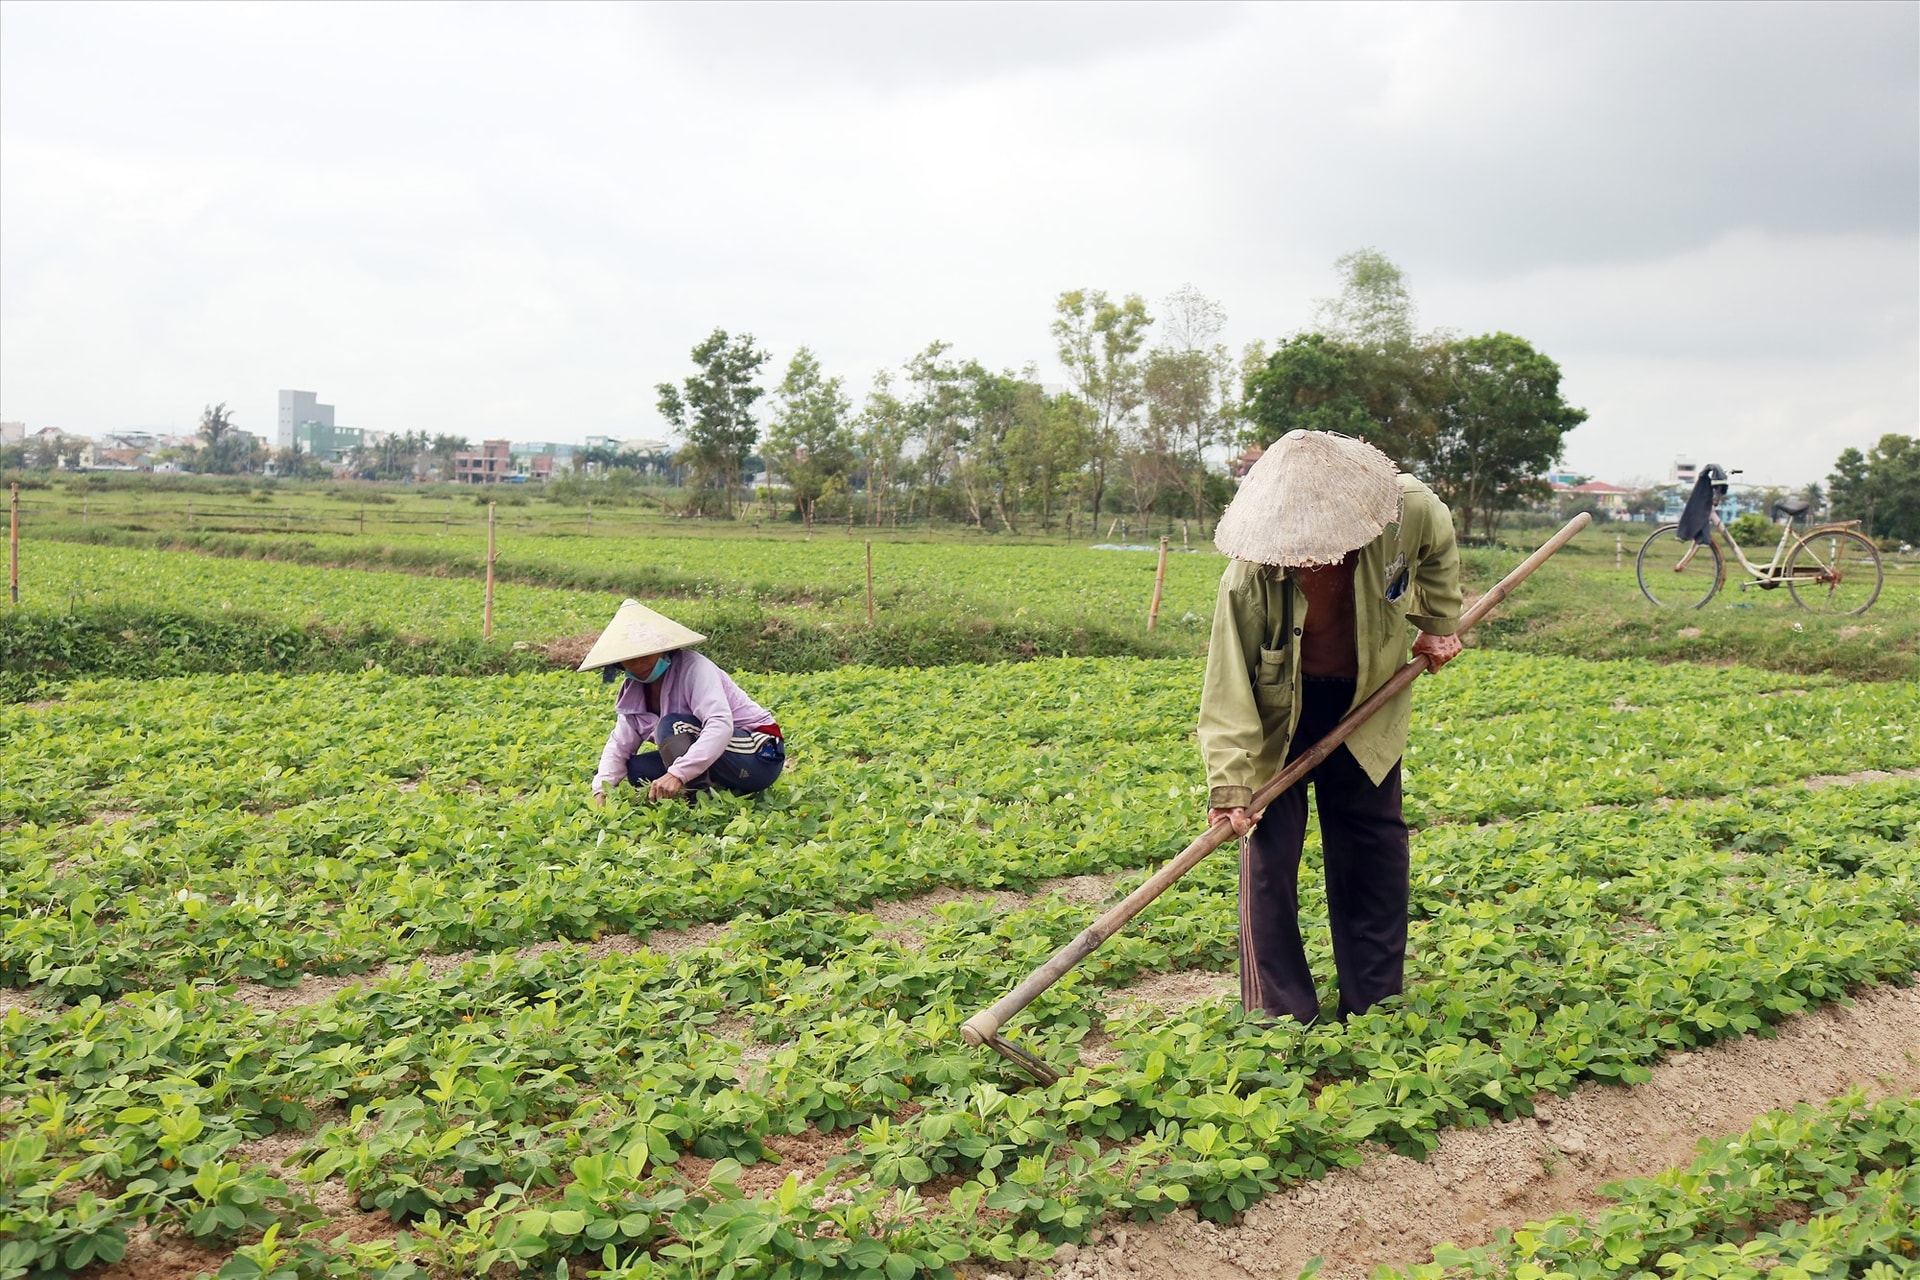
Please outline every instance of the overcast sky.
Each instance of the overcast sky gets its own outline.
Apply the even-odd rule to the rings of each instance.
[[[687,373],[687,350],[715,326],[753,333],[775,356],[771,379],[803,343],[860,398],[874,372],[941,338],[963,355],[1061,380],[1047,329],[1059,291],[1087,286],[1159,300],[1188,281],[1225,305],[1232,345],[1297,332],[1336,285],[1333,259],[1371,245],[1405,268],[1424,327],[1519,333],[1560,362],[1567,396],[1592,414],[1568,439],[1567,463],[1607,479],[1663,478],[1676,455],[1719,461],[1783,483],[1824,477],[1836,455],[1920,420],[1920,8],[1913,4],[1713,5],[884,5],[54,4],[0,3],[0,417],[83,432],[194,424],[204,403],[229,401],[241,426],[272,436],[278,388],[318,391],[347,426],[552,440],[663,434],[652,385]]]

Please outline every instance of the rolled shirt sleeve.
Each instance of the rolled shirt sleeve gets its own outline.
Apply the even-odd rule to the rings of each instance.
[[[1235,561],[1222,576],[1213,620],[1199,713],[1198,734],[1207,776],[1210,808],[1234,808],[1249,805],[1255,787],[1265,782],[1270,771],[1271,742],[1254,691],[1263,634],[1263,600],[1248,598],[1250,588],[1258,588],[1259,567]]]
[[[601,794],[627,780],[627,765],[647,736],[640,723],[641,716],[626,714],[616,714],[615,724],[605,744],[593,784],[593,792]]]
[[[1460,582],[1460,562],[1451,514],[1443,502],[1423,486],[1408,496],[1409,507],[1417,499],[1425,509],[1421,535],[1416,545],[1417,564],[1414,569],[1415,598],[1407,617],[1420,631],[1435,635],[1452,635],[1458,628],[1463,600]]]

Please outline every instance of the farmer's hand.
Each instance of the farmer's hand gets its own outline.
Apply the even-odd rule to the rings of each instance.
[[[648,792],[648,798],[653,801],[662,801],[682,794],[686,784],[678,777],[670,773],[666,773],[651,783]]]
[[[1222,809],[1218,808],[1209,808],[1207,817],[1209,827],[1224,818],[1231,822],[1234,832],[1238,835],[1243,836],[1249,833],[1253,826],[1253,821],[1244,807]]]
[[[604,792],[596,789],[591,794],[591,802],[594,807],[599,808],[604,808],[607,802],[607,798]]]
[[[1429,671],[1437,671],[1464,650],[1463,642],[1455,635],[1434,635],[1423,632],[1418,635],[1412,646],[1413,653],[1428,656]]]

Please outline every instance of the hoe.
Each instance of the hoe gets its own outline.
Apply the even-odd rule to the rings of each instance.
[[[1060,1076],[1035,1055],[999,1034],[1001,1027],[1101,945],[1215,849],[1233,839],[1232,826],[1224,819],[1216,822],[1119,904],[1113,907],[992,1006],[969,1019],[961,1028],[962,1037],[972,1046],[988,1045],[1043,1084],[1053,1084]],[[1257,822],[1266,806],[1332,753],[1356,728],[1429,668],[1426,656],[1416,655],[1318,742],[1255,793],[1248,811]],[[1580,513],[1462,614],[1456,633],[1464,635],[1516,589],[1519,584],[1591,522],[1590,514]]]

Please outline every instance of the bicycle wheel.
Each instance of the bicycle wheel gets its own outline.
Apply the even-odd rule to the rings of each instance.
[[[1722,581],[1722,561],[1717,545],[1710,541],[1704,547],[1678,537],[1678,524],[1667,524],[1656,528],[1643,543],[1636,560],[1636,573],[1641,591],[1650,602],[1661,607],[1695,609],[1703,607],[1719,589]]]
[[[1828,529],[1811,531],[1795,546],[1787,565],[1789,591],[1802,606],[1814,612],[1838,615],[1861,614],[1877,600],[1885,578],[1878,551],[1870,540],[1854,530]]]

